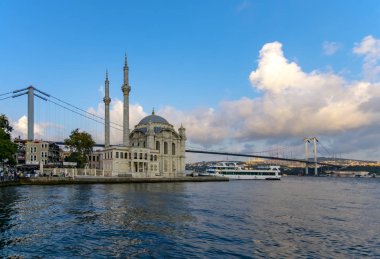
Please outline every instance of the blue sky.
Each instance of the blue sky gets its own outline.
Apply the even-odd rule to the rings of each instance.
[[[371,35],[375,41],[380,38],[380,1],[374,1],[219,1],[13,1],[2,0],[0,6],[0,93],[25,87],[31,84],[38,88],[84,109],[96,108],[102,99],[101,87],[104,83],[105,70],[108,69],[111,86],[110,93],[112,100],[121,99],[122,70],[124,53],[128,55],[130,71],[130,83],[132,87],[130,102],[141,107],[146,115],[153,107],[173,120],[173,124],[179,125],[181,116],[194,116],[182,122],[190,124],[200,116],[196,112],[212,109],[218,118],[223,117],[221,103],[236,101],[237,106],[243,97],[256,101],[268,96],[267,88],[254,85],[265,85],[263,78],[249,79],[251,72],[257,71],[260,60],[259,52],[266,43],[281,42],[281,49],[287,61],[296,63],[304,73],[334,74],[347,82],[370,81],[364,75],[363,63],[368,56],[353,52],[354,48],[362,43],[364,38]],[[235,137],[222,136],[213,142],[202,141],[203,137],[195,137],[191,140],[192,128],[191,124],[187,129],[192,144],[207,146],[234,146],[238,152],[244,144],[251,143],[258,148],[258,141],[264,147],[276,142],[288,145],[308,134],[307,129],[298,133],[282,131],[268,135],[262,134],[256,129]],[[339,129],[323,130],[310,133],[323,136],[328,139],[332,149],[337,145],[335,136],[342,133],[353,134],[359,130],[367,129],[374,124],[364,122],[354,128],[343,125]],[[0,112],[5,113],[15,122],[25,113],[27,101],[13,100],[13,102],[0,102]],[[366,157],[373,152],[373,148],[363,150],[351,155]],[[228,125],[226,130],[239,131],[235,126]],[[372,78],[370,83],[377,84],[377,78]],[[279,106],[274,98],[274,106]],[[198,122],[204,124],[204,118]]]

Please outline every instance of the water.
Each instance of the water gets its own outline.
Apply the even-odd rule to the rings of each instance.
[[[286,177],[279,181],[241,181],[206,183],[111,184],[105,185],[27,186],[0,188],[0,257],[28,258],[32,257],[43,258],[47,257],[98,258],[106,257],[205,258],[337,258],[380,257],[380,179]]]

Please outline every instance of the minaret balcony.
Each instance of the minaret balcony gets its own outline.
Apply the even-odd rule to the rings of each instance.
[[[104,97],[103,100],[105,104],[110,104],[111,100],[111,98],[107,96],[108,97]]]

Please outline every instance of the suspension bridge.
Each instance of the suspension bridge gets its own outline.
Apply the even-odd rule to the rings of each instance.
[[[91,134],[96,143],[95,147],[104,147],[104,130],[105,120],[101,114],[94,111],[86,110],[34,87],[30,86],[25,88],[7,92],[0,94],[0,100],[5,106],[8,101],[14,102],[14,100],[23,96],[27,96],[27,118],[23,117],[28,121],[20,126],[20,121],[14,122],[18,131],[22,130],[27,131],[27,140],[32,141],[36,139],[53,142],[59,145],[64,145],[63,140],[69,136],[72,129],[79,128]],[[317,162],[317,147],[320,146],[324,153],[318,153],[325,156],[331,156],[331,152],[324,146],[320,142],[316,137],[304,138],[304,151],[298,147],[298,151],[294,151],[296,148],[282,147],[277,147],[269,150],[252,153],[238,153],[221,151],[205,150],[194,148],[186,147],[186,152],[207,155],[231,156],[253,158],[293,162],[304,163],[306,168],[306,173],[308,173],[308,168],[312,163],[315,170],[315,174],[317,174],[317,166],[334,166],[330,163]],[[114,121],[110,121],[111,134],[118,136],[123,130],[123,125]],[[309,144],[313,144],[313,151],[314,159],[309,160]],[[295,154],[298,153],[298,158]]]

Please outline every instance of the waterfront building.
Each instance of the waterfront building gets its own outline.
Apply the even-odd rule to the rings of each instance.
[[[97,151],[93,151],[90,155],[89,154],[87,158],[88,164],[88,168],[93,169],[101,169],[102,167],[102,161],[101,157],[103,152],[102,150],[95,150]]]
[[[185,153],[186,135],[185,128],[182,126],[176,131],[172,124],[162,117],[156,114],[153,109],[152,114],[142,119],[134,128],[131,133],[129,127],[129,94],[131,90],[129,83],[129,70],[126,57],[125,56],[124,73],[124,81],[121,88],[124,97],[123,108],[123,143],[115,146],[110,146],[110,129],[109,106],[111,102],[109,95],[109,86],[108,73],[106,73],[105,88],[105,96],[103,100],[105,105],[105,146],[99,157],[99,163],[97,159],[99,152],[95,152],[89,156],[91,159],[90,166],[99,167],[103,170],[103,175],[110,176],[149,177],[171,177],[183,176],[185,171]]]
[[[26,165],[58,165],[60,160],[59,151],[59,146],[53,142],[41,141],[36,140],[34,141],[25,141],[24,151],[23,151],[25,155],[24,160]],[[19,150],[23,150],[21,147]]]

